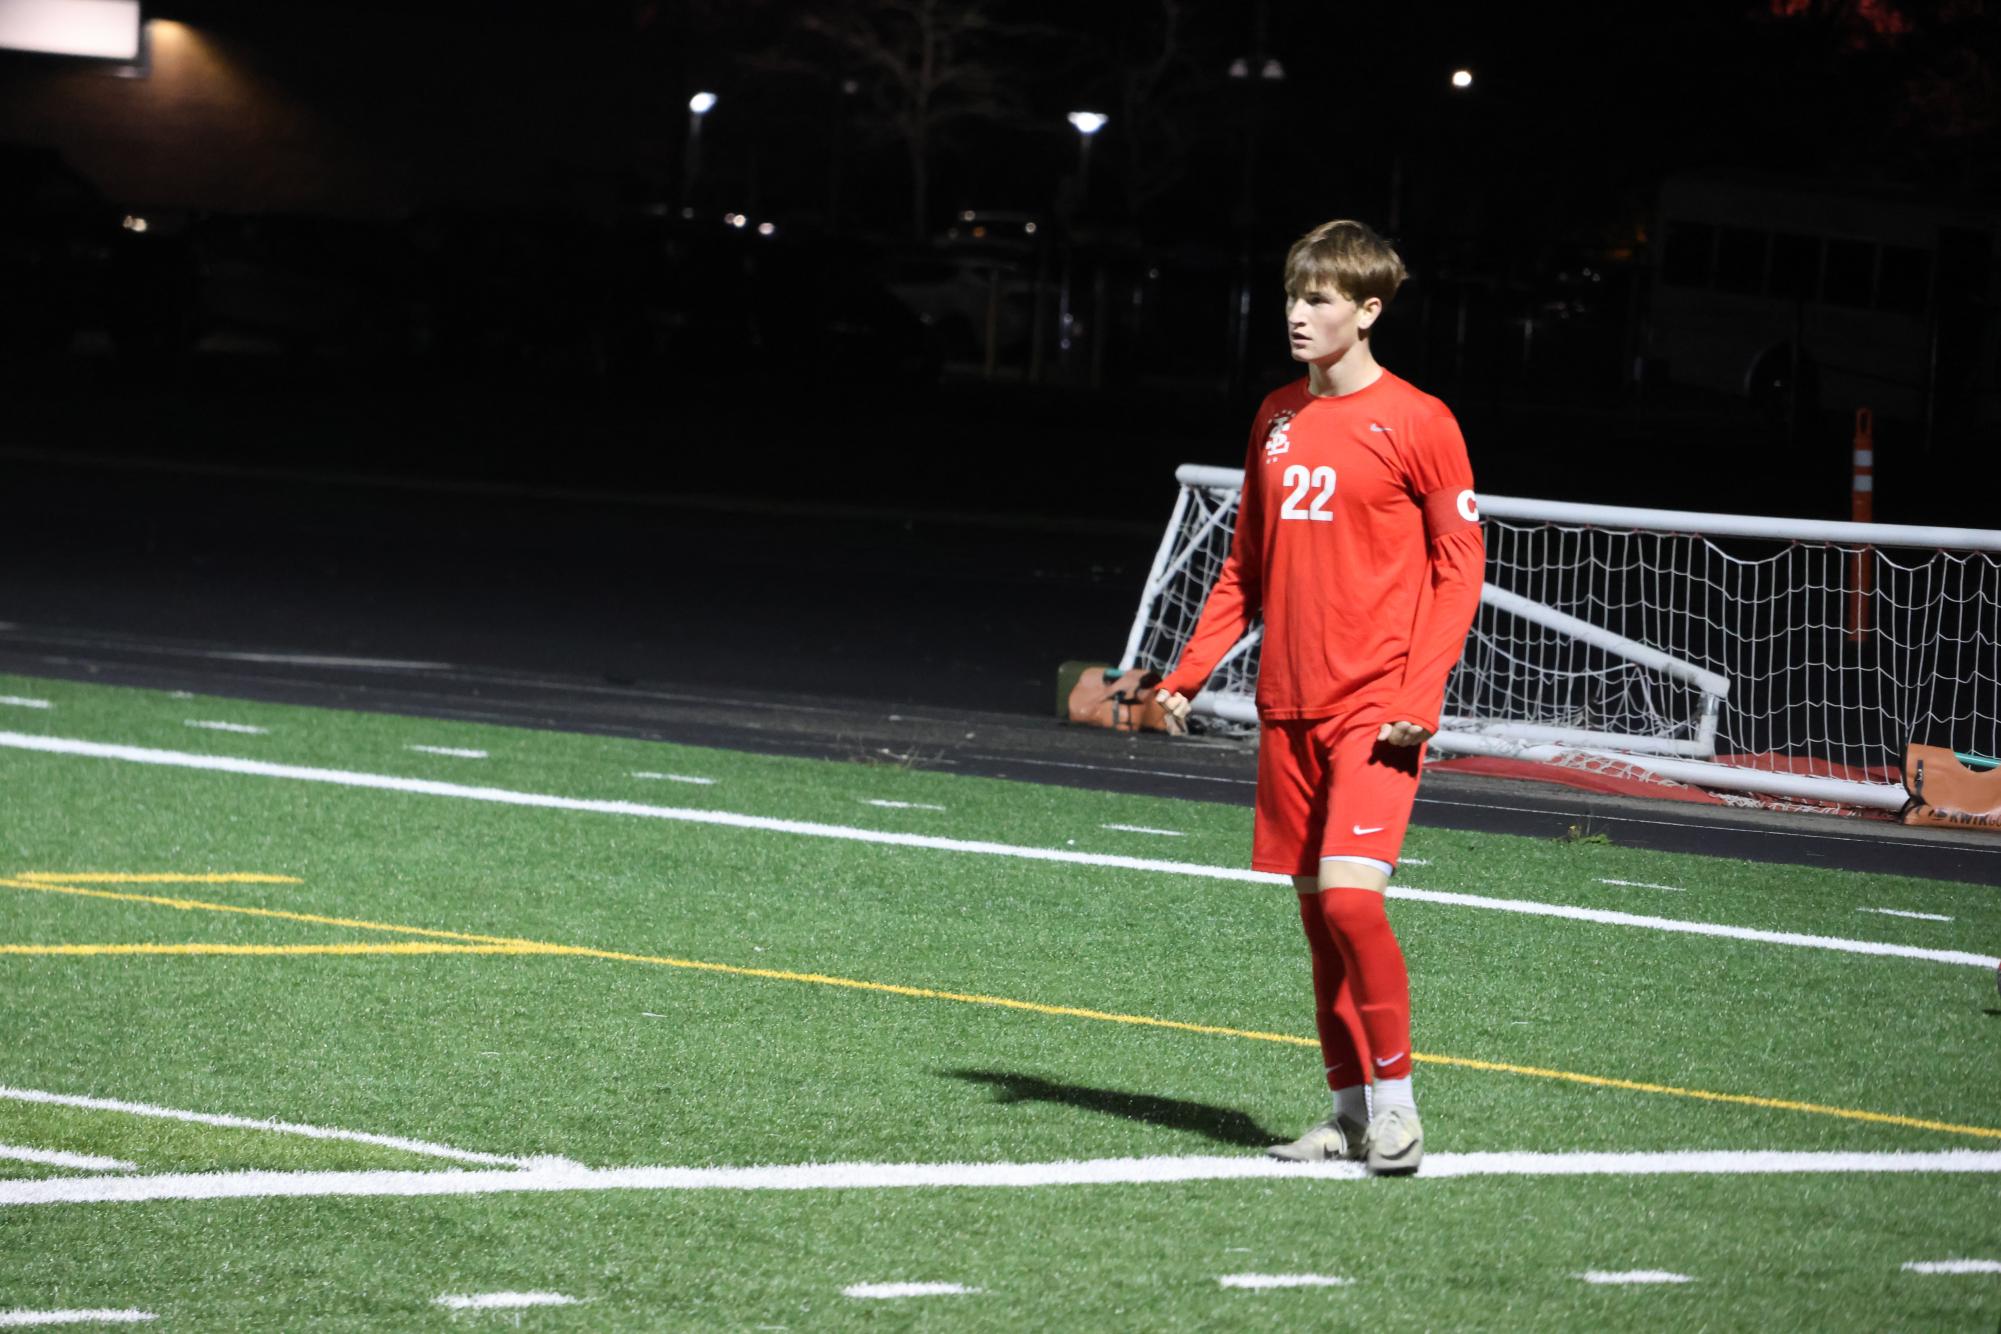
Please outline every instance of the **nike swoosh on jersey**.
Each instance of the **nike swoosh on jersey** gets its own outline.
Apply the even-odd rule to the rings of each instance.
[[[1364,828],[1358,825],[1351,826],[1354,835],[1359,836],[1363,836],[1377,832],[1381,832],[1386,827],[1380,826]]]

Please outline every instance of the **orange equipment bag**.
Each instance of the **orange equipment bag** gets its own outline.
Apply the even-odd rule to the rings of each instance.
[[[1161,677],[1157,672],[1140,669],[1124,671],[1102,664],[1073,661],[1062,664],[1058,671],[1056,703],[1058,717],[1071,722],[1124,731],[1175,731],[1155,697]]]
[[[1913,744],[1906,747],[1903,763],[1903,777],[1909,799],[1901,816],[1905,824],[2001,828],[2001,764],[1964,757],[1951,749]]]

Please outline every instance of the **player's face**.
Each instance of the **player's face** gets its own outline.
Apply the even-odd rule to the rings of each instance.
[[[1361,341],[1362,332],[1371,326],[1381,309],[1381,299],[1373,297],[1359,303],[1327,286],[1313,286],[1294,294],[1287,307],[1287,327],[1291,353],[1295,361],[1332,366]]]

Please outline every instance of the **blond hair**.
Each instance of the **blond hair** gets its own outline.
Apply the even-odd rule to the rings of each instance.
[[[1292,245],[1285,260],[1284,289],[1289,300],[1312,288],[1329,288],[1358,303],[1377,297],[1386,307],[1409,274],[1392,245],[1364,223],[1341,218],[1315,227]]]

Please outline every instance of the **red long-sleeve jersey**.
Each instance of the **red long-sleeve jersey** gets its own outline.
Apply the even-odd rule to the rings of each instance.
[[[1446,682],[1478,608],[1485,556],[1470,463],[1458,424],[1444,403],[1385,370],[1370,386],[1343,396],[1315,397],[1304,378],[1268,395],[1254,419],[1232,549],[1179,664],[1161,686],[1191,697],[1259,613],[1265,621],[1256,702],[1261,719],[1296,719],[1372,713],[1437,730]]]

